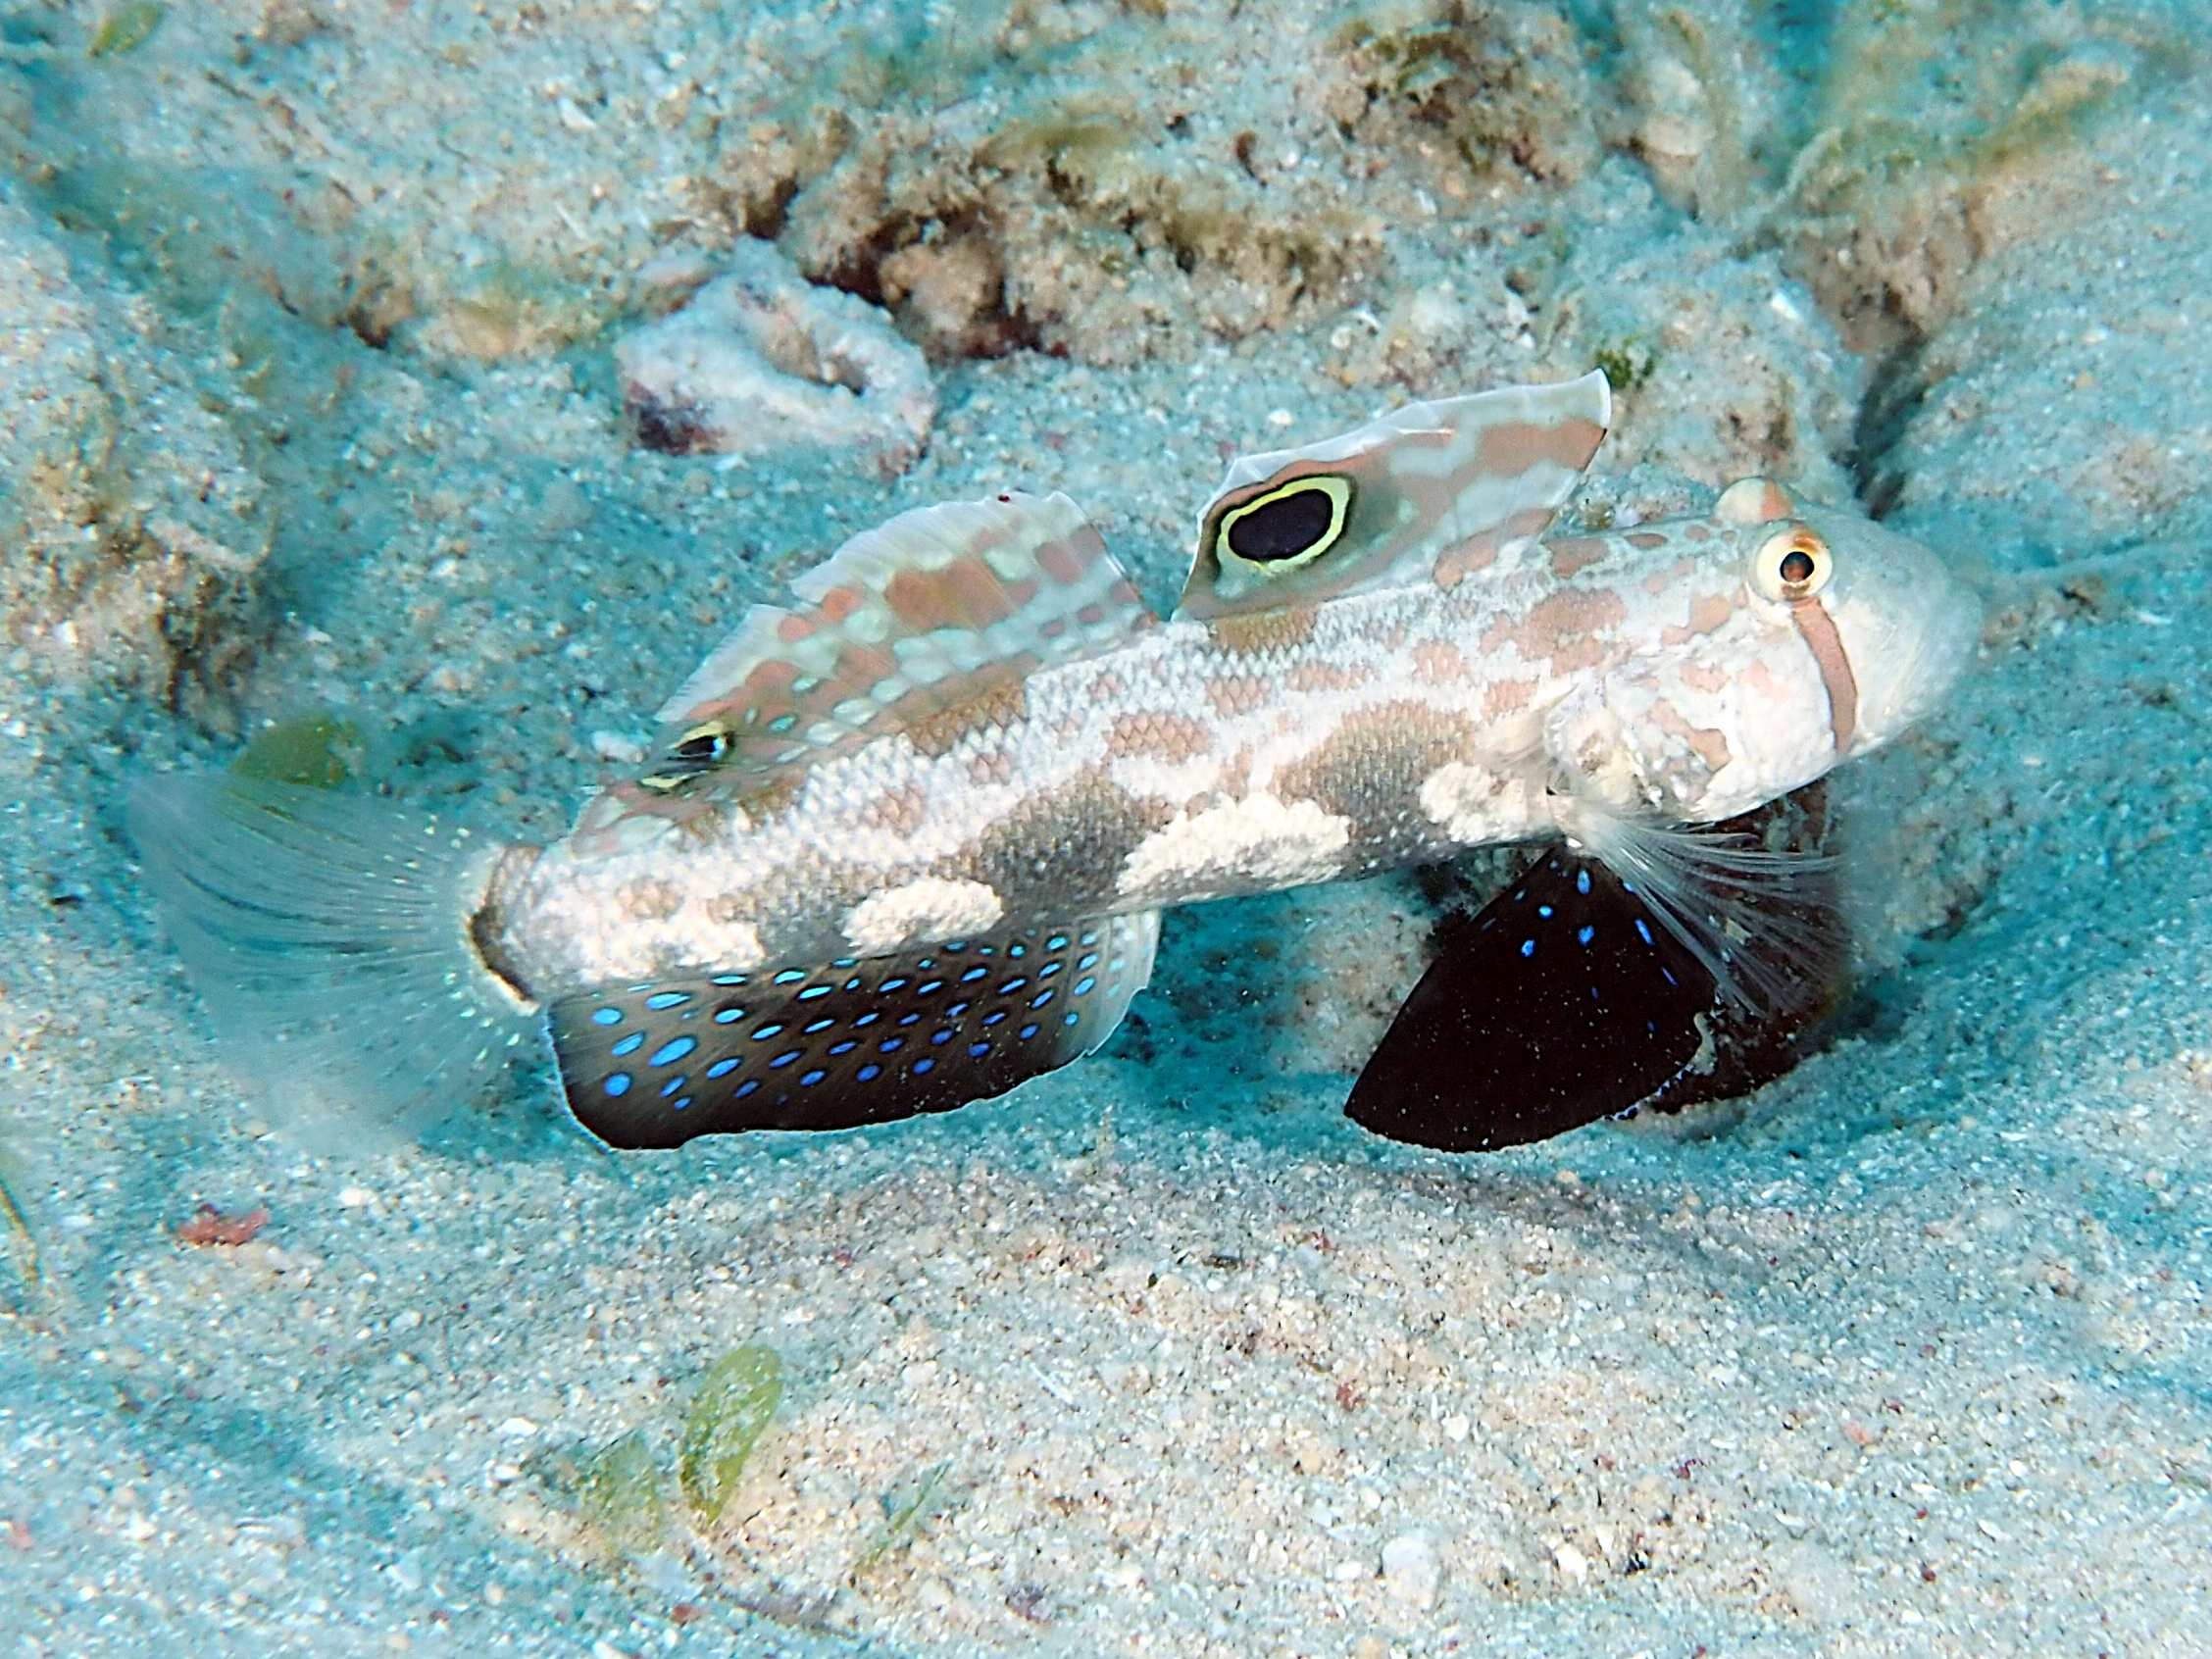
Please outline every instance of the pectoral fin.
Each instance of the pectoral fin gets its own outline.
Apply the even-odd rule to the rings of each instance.
[[[1434,959],[1357,1081],[1345,1110],[1356,1123],[1390,1138],[1450,1151],[1489,1150],[1540,1140],[1605,1117],[1684,1107],[1739,1095],[1785,1074],[1799,1061],[1845,985],[1850,954],[1831,862],[1814,856],[1734,851],[1709,868],[1729,878],[1701,887],[1688,884],[1678,855],[1665,903],[1657,905],[1597,858],[1563,846],[1548,852],[1476,917],[1449,916],[1437,927]],[[1755,883],[1742,879],[1752,859],[1764,860]],[[1707,940],[1729,940],[1725,956]]]

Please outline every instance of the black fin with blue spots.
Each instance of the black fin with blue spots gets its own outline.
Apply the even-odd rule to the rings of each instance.
[[[1548,852],[1476,916],[1447,915],[1436,928],[1433,960],[1362,1073],[1345,1107],[1352,1120],[1388,1138],[1449,1151],[1483,1151],[1541,1140],[1605,1117],[1681,1109],[1744,1094],[1788,1071],[1802,1059],[1844,989],[1851,953],[1830,860],[1808,855],[1754,890],[1733,890],[1689,919],[1714,937],[1760,941],[1769,948],[1753,967],[1762,992],[1755,1004],[1722,984],[1702,959],[1635,889],[1600,862],[1563,846]],[[1825,812],[1815,799],[1784,838],[1794,853],[1825,835]],[[1778,805],[1726,827],[1755,833]]]
[[[1149,977],[1158,933],[1157,911],[925,947],[885,958],[850,959],[818,969],[736,973],[609,987],[557,999],[550,1008],[554,1043],[570,1107],[582,1127],[617,1148],[672,1147],[701,1135],[755,1130],[840,1130],[954,1108],[1002,1093],[1103,1044]]]

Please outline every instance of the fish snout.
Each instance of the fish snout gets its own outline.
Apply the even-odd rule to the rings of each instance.
[[[1835,560],[1835,578],[1817,600],[1832,623],[1836,645],[1848,666],[1856,701],[1854,726],[1839,758],[1866,753],[1882,745],[1930,713],[1961,677],[1978,643],[1982,618],[1981,600],[1928,547],[1855,516],[1806,509],[1800,517],[1826,540]]]

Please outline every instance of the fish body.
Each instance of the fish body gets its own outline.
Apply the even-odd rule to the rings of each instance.
[[[1610,419],[1606,383],[1597,377],[1413,406],[1321,444],[1239,460],[1202,515],[1193,572],[1174,617],[1155,620],[1073,501],[1012,494],[909,513],[852,540],[797,585],[791,607],[758,607],[668,702],[657,758],[641,778],[607,789],[554,847],[456,851],[438,903],[464,914],[467,953],[447,980],[482,1031],[513,1036],[545,1009],[573,1108],[617,1143],[668,1143],[718,1129],[870,1122],[995,1093],[1101,1042],[1147,975],[1161,908],[1446,860],[1473,846],[1562,836],[1643,878],[1660,919],[1738,997],[1724,931],[1666,889],[1699,878],[1667,831],[1744,814],[1882,743],[1933,705],[1972,648],[1979,609],[1930,553],[1854,515],[1803,505],[1764,479],[1738,482],[1708,515],[1544,540]],[[182,857],[149,856],[205,979],[239,976],[230,877],[194,877],[187,835]],[[321,808],[295,802],[276,810],[320,825]]]

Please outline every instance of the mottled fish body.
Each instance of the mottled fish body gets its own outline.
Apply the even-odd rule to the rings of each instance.
[[[834,1127],[950,1106],[994,1093],[1097,1046],[1147,977],[1161,907],[1445,860],[1473,846],[1564,835],[1620,874],[1709,984],[1684,995],[1756,1003],[1762,978],[1718,914],[1787,868],[1703,846],[1675,830],[1749,812],[1885,741],[1934,703],[1971,649],[1978,609],[1928,552],[1853,515],[1800,505],[1763,479],[1733,485],[1711,515],[1547,541],[1541,536],[1603,435],[1610,398],[1596,377],[1413,406],[1320,445],[1239,460],[1202,517],[1195,567],[1175,617],[1156,622],[1072,500],[1012,495],[911,512],[854,539],[797,584],[792,607],[757,607],[667,704],[657,761],[595,799],[561,844],[451,853],[422,926],[455,932],[443,1002],[465,1004],[487,1060],[546,1009],[572,1108],[617,1144],[659,1144],[742,1127]],[[316,959],[316,927],[256,938],[284,845],[327,838],[339,808],[262,798],[208,813],[170,788],[145,797],[140,840],[190,961],[234,1023],[279,1037],[298,1025],[302,960],[358,973],[362,938]],[[326,1011],[321,1089],[429,1105],[390,1062],[361,1063]],[[224,849],[256,823],[249,856]],[[1643,1088],[1656,1060],[1613,1090]]]

